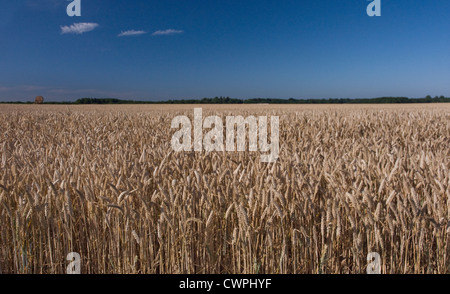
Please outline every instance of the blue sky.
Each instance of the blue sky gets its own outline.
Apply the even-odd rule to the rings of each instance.
[[[441,95],[450,96],[450,0],[382,0],[382,16],[368,17],[366,10],[369,0],[306,0],[238,0],[135,0],[81,0],[81,17],[70,17],[66,14],[67,0],[0,0],[0,101],[30,101],[37,95],[43,95],[47,101],[74,100],[83,97],[109,97],[126,99],[155,100],[197,98],[220,96],[239,98],[270,97],[285,98],[322,98],[399,96],[418,97]]]

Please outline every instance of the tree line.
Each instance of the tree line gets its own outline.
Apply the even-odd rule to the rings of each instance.
[[[429,96],[423,98],[393,97],[384,97],[368,99],[361,98],[357,99],[344,98],[336,99],[332,98],[328,99],[296,99],[292,98],[288,99],[270,98],[262,98],[240,99],[225,97],[221,97],[197,99],[178,100],[158,101],[146,101],[124,100],[108,98],[104,99],[94,98],[83,98],[73,102],[76,104],[389,104],[412,103],[449,103],[450,99],[443,96],[431,98],[433,97]]]
[[[219,96],[221,97],[195,99],[156,101],[126,100],[111,98],[82,98],[72,102],[45,102],[45,104],[73,104],[77,105],[100,104],[393,104],[416,103],[450,103],[450,98],[442,96],[436,97],[427,96],[423,98],[393,97],[367,98],[359,98],[355,99],[347,98],[311,99],[296,99],[292,98],[288,99],[272,98],[261,98],[239,99]],[[26,104],[30,104],[34,102],[0,102],[1,103]]]

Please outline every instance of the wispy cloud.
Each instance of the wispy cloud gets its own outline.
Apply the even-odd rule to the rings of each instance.
[[[87,97],[88,96],[93,96],[114,97],[132,97],[137,95],[136,92],[132,91],[113,91],[97,89],[76,89],[54,88],[49,88],[49,90],[45,92],[50,96],[59,95],[57,96],[66,95],[75,95]]]
[[[95,23],[74,23],[73,25],[69,26],[61,26],[61,34],[82,34],[93,30],[99,26],[99,24]]]
[[[167,29],[165,30],[159,30],[153,33],[152,36],[168,35],[181,34],[185,32],[182,30]]]
[[[20,91],[31,92],[36,91],[43,90],[47,89],[47,87],[34,85],[16,85],[18,86],[13,86],[9,87],[5,86],[0,86],[0,92],[11,91]]]
[[[146,32],[142,30],[130,30],[126,31],[122,31],[118,36],[119,37],[130,36],[134,36],[146,34],[148,32]]]

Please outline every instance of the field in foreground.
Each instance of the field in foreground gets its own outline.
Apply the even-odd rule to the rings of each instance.
[[[280,119],[280,159],[275,163],[261,163],[258,152],[173,152],[170,145],[172,134],[171,121],[178,114],[193,115],[194,105],[98,106],[0,105],[0,273],[65,273],[69,262],[65,259],[71,251],[81,254],[81,273],[366,273],[369,252],[380,253],[382,273],[450,273],[450,249],[448,245],[450,234],[450,104],[429,105],[320,105],[266,105],[202,105],[204,116],[213,115],[278,115]]]

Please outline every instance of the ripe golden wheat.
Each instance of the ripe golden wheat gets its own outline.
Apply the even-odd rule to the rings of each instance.
[[[172,118],[183,113],[192,117],[194,106],[123,106],[117,107],[1,106],[0,115],[0,271],[4,273],[66,273],[68,252],[77,252],[82,256],[81,273],[292,273],[366,273],[368,252],[379,252],[383,273],[449,273],[450,259],[450,191],[449,161],[450,157],[450,106],[441,105],[400,106],[204,106],[204,115],[280,115],[280,157],[276,163],[261,163],[258,152],[173,152],[170,143],[173,132],[170,128]]]

